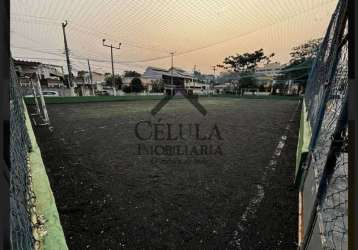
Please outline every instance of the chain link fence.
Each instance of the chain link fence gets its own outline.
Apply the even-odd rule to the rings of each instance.
[[[16,81],[16,76],[13,62],[10,58],[10,144],[10,157],[11,161],[10,178],[10,234],[11,246],[13,250],[25,250],[34,249],[35,241],[33,234],[33,228],[32,217],[34,209],[34,201],[35,197],[31,187],[31,175],[29,171],[28,153],[31,149],[31,143],[27,131],[25,121],[24,108],[21,94]]]
[[[304,173],[300,187],[300,191],[303,195],[303,238],[300,245],[301,249],[347,249],[348,225],[348,157],[347,150],[348,138],[347,121],[348,77],[348,52],[347,29],[347,0],[340,0],[333,15],[326,34],[308,80],[305,97],[305,104],[307,108],[307,120],[310,125],[312,132],[307,160],[303,165]]]

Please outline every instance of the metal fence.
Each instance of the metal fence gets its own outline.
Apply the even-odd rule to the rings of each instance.
[[[340,0],[330,22],[328,29],[313,67],[308,80],[305,97],[305,104],[307,108],[307,120],[310,125],[312,133],[307,160],[303,163],[304,173],[300,187],[300,191],[302,195],[303,217],[303,238],[300,245],[300,249],[347,249],[348,225],[348,158],[347,151],[348,137],[347,122],[348,76],[348,52],[347,29],[347,0]]]
[[[32,222],[35,219],[31,219],[34,209],[34,201],[35,197],[31,188],[31,174],[29,174],[28,153],[31,148],[31,143],[26,128],[24,112],[24,108],[20,91],[16,82],[16,76],[12,60],[10,59],[10,114],[10,157],[11,161],[10,178],[10,234],[11,246],[13,250],[23,250],[34,249],[35,241],[33,234],[33,226]]]

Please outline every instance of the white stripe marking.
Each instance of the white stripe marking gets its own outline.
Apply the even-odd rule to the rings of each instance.
[[[263,185],[257,183],[256,188],[256,193],[254,197],[250,201],[243,214],[242,215],[240,220],[237,224],[238,230],[235,230],[233,234],[233,239],[229,243],[229,245],[234,246],[238,249],[242,249],[241,244],[240,232],[243,233],[245,229],[244,222],[248,221],[248,216],[254,216],[260,203],[261,203],[263,199],[265,194]],[[267,177],[269,171],[274,171],[277,166],[277,160],[280,156],[285,145],[288,137],[287,136],[290,129],[290,123],[293,119],[297,111],[299,106],[298,106],[295,112],[293,113],[291,118],[285,128],[285,133],[281,136],[279,141],[269,163],[265,168],[261,179],[261,183],[265,184]]]

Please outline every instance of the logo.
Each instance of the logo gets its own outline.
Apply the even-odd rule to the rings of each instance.
[[[164,112],[159,118],[155,116],[162,108],[170,102],[175,95],[167,95],[157,103],[155,107],[150,112],[152,116],[150,119],[138,121],[134,127],[134,134],[137,140],[136,146],[134,149],[134,154],[144,160],[148,160],[152,164],[161,164],[165,165],[172,164],[206,164],[210,158],[223,156],[223,136],[220,130],[219,125],[215,122],[211,123],[206,117],[207,111],[203,105],[199,103],[198,96],[187,94],[185,90],[176,88],[176,93],[178,93],[191,103],[194,108],[203,116],[203,118],[193,119],[193,112],[185,112],[183,119],[178,121],[172,117],[167,117]]]
[[[185,90],[183,88],[177,89],[175,90],[179,93],[186,99],[204,116],[208,113],[207,112],[205,108],[199,103],[198,98],[199,100],[198,95],[191,95],[187,94]],[[165,95],[163,99],[151,110],[151,114],[154,116],[175,96],[176,95]]]

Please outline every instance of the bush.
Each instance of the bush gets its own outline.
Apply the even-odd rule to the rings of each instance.
[[[144,90],[144,88],[140,79],[140,78],[135,77],[135,78],[132,79],[131,84],[131,90],[136,93],[138,93]]]
[[[115,75],[114,78],[115,83],[115,87],[118,89],[120,89],[122,85],[122,80],[120,76],[119,75]],[[107,75],[105,79],[106,86],[111,86],[113,87],[112,79],[112,75]]]
[[[122,88],[123,92],[128,93],[132,92],[131,91],[131,89],[128,85],[124,85]]]

